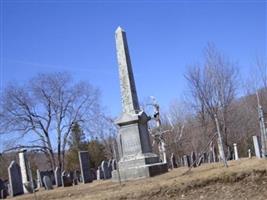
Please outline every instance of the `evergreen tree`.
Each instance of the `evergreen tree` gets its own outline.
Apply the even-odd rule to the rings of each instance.
[[[90,156],[90,167],[92,168],[96,168],[100,165],[102,161],[106,159],[105,152],[105,147],[97,138],[95,139],[94,139],[87,143],[89,144],[87,145]]]
[[[79,161],[78,152],[83,150],[87,150],[85,138],[85,135],[80,126],[78,122],[75,122],[71,130],[71,134],[68,141],[69,149],[66,156],[66,169],[69,170],[74,170],[79,169]]]

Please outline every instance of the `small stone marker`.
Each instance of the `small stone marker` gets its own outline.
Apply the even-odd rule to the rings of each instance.
[[[251,154],[251,150],[249,148],[248,151],[248,156],[251,160],[252,157]]]
[[[43,178],[44,176],[48,176],[50,179],[52,183],[52,185],[53,185],[57,184],[55,182],[55,174],[54,170],[49,170],[45,171],[40,171],[40,175],[41,179],[43,181]],[[44,186],[44,183],[42,182],[42,185]]]
[[[109,173],[108,162],[106,161],[102,161],[101,165],[101,169],[103,172],[104,180],[111,178],[110,176],[109,178]]]
[[[112,171],[115,170],[117,170],[117,163],[115,159],[113,159],[112,162]]]
[[[51,180],[49,176],[44,176],[43,179],[44,185],[46,190],[52,190],[53,188]]]
[[[236,160],[240,159],[239,158],[238,154],[237,145],[236,143],[233,144],[234,148],[234,153],[235,157],[234,155],[235,159]]]
[[[37,180],[37,188],[39,188],[43,187],[42,182],[40,171],[39,169],[36,170]]]
[[[62,173],[62,186],[64,187],[68,187],[72,186],[73,182],[73,181],[70,176],[71,175],[67,174],[64,170]]]
[[[86,151],[79,151],[79,157],[80,167],[81,171],[82,181],[84,184],[87,183],[91,182],[90,175],[90,166],[89,153]]]
[[[98,169],[97,172],[97,180],[100,180],[100,169]]]
[[[108,177],[111,178],[112,176],[112,160],[111,158],[108,162]]]
[[[9,182],[10,192],[10,196],[13,197],[24,193],[23,187],[21,174],[20,167],[15,161],[12,161],[8,168]]]
[[[55,182],[57,187],[63,186],[62,185],[61,172],[60,168],[56,167],[54,177],[55,175]]]
[[[260,147],[259,143],[258,136],[253,136],[253,145],[254,143],[255,154],[257,158],[261,158],[261,154]]]
[[[78,185],[79,179],[79,177],[80,175],[78,170],[75,170],[73,174],[73,185]]]

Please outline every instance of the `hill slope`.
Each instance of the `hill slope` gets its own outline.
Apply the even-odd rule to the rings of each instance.
[[[113,183],[110,181],[95,181],[94,183],[67,188],[60,188],[49,191],[41,191],[37,193],[38,200],[57,199],[101,200],[107,199],[116,200],[134,199],[149,200],[186,199],[191,200],[195,199],[216,200],[244,199],[263,200],[267,200],[267,160],[257,159],[240,159],[242,160],[229,162],[229,168],[224,168],[222,163],[206,164],[192,170],[191,172],[184,174],[188,169],[184,167],[178,168],[165,174],[151,178],[122,183],[121,187],[118,183]],[[14,199],[24,200],[29,199],[34,199],[32,194],[18,197]]]

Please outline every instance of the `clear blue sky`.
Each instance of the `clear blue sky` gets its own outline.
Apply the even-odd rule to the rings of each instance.
[[[67,71],[73,74],[75,79],[88,81],[102,90],[102,102],[113,116],[117,116],[121,110],[117,61],[116,58],[114,33],[117,26],[121,26],[126,30],[137,88],[140,101],[151,95],[155,96],[163,107],[167,107],[172,100],[181,96],[186,87],[184,76],[187,65],[201,60],[203,56],[202,52],[207,42],[212,42],[229,57],[239,62],[240,70],[244,77],[248,76],[249,68],[257,55],[266,56],[266,34],[267,14],[266,1],[174,1],[139,1],[127,0],[122,2],[115,0],[108,1],[72,0],[63,1],[49,0],[1,0],[1,32],[2,38],[1,42],[2,52],[1,60],[2,64],[1,81],[3,88],[10,81],[23,82],[40,72]]]

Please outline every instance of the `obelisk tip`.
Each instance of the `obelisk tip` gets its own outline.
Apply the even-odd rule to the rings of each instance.
[[[119,25],[117,29],[116,28],[116,33],[119,32],[124,32],[124,31]]]

